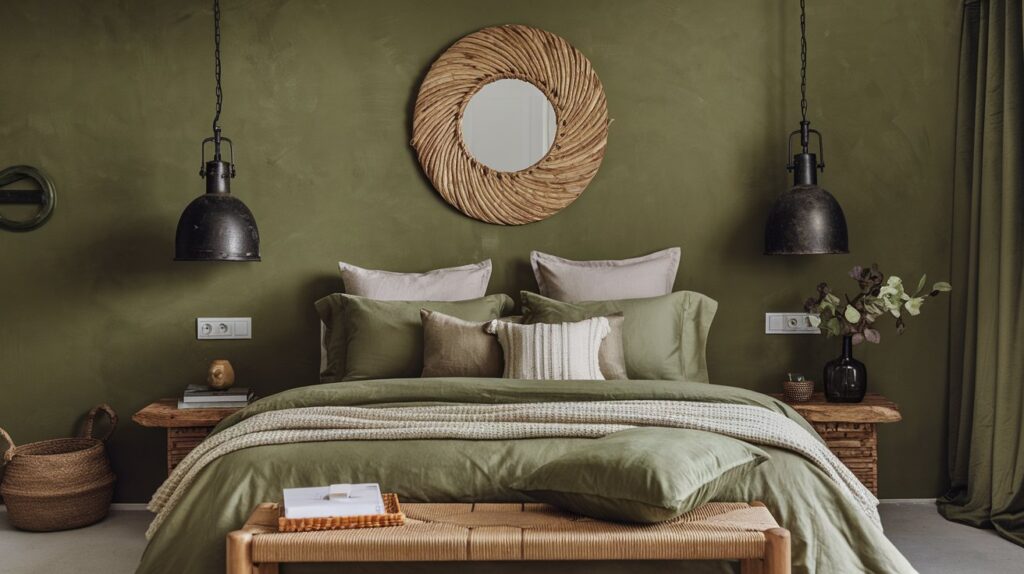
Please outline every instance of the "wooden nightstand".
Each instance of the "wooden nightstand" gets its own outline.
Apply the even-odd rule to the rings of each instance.
[[[133,415],[132,420],[141,426],[166,428],[167,432],[167,469],[168,475],[180,461],[206,437],[220,421],[240,409],[236,408],[192,409],[177,409],[177,399],[162,399],[148,405]]]
[[[869,392],[861,403],[831,403],[826,401],[823,393],[815,393],[810,401],[802,403],[787,403],[810,423],[830,448],[872,493],[877,495],[878,487],[877,424],[901,421],[901,416],[897,405],[879,394]],[[775,394],[775,398],[782,400],[782,394]]]

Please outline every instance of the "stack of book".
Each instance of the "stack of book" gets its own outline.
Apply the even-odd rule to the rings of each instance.
[[[202,385],[188,385],[182,397],[178,402],[178,409],[201,408],[239,408],[247,406],[255,397],[254,393],[247,387],[233,387],[221,390]]]
[[[283,488],[284,510],[283,516],[290,519],[298,518],[345,517],[352,516],[379,515],[386,512],[379,484],[375,483],[363,484],[337,484],[328,486],[304,488]]]

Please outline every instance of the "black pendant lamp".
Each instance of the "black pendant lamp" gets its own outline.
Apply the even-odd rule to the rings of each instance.
[[[800,0],[801,56],[801,116],[800,128],[789,135],[788,155],[793,158],[786,168],[794,173],[794,186],[781,194],[776,200],[770,212],[765,231],[765,253],[771,255],[845,254],[849,252],[847,225],[842,209],[834,197],[817,183],[818,170],[825,169],[822,138],[818,131],[810,128],[810,123],[807,118],[806,81],[807,55],[805,1]],[[792,137],[798,133],[800,137],[801,152],[792,155]],[[810,134],[816,135],[818,140],[818,154],[809,153]]]
[[[259,233],[253,214],[242,201],[230,194],[230,180],[235,177],[232,142],[221,134],[219,123],[223,97],[221,82],[220,39],[220,9],[219,0],[214,0],[216,110],[212,124],[214,135],[203,140],[202,147],[203,164],[199,172],[206,182],[206,193],[192,201],[184,210],[178,222],[175,243],[175,261],[260,261]],[[213,157],[211,161],[205,161],[206,144],[213,142]],[[228,145],[230,161],[223,161],[221,153],[222,142]]]

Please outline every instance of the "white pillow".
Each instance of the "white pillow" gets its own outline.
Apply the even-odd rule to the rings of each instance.
[[[601,344],[611,330],[607,317],[596,317],[573,323],[547,324],[541,323],[525,325],[494,320],[488,324],[487,331],[496,335],[503,351],[505,362],[503,378],[531,380],[604,380],[600,367],[599,357]]]
[[[666,295],[672,292],[681,256],[680,248],[674,247],[639,257],[617,260],[575,261],[536,251],[531,252],[531,262],[541,295],[564,302],[601,301],[645,298]]]
[[[492,270],[491,260],[487,260],[478,263],[455,267],[438,269],[422,273],[404,273],[362,268],[345,262],[338,262],[346,293],[378,300],[399,301],[460,301],[485,297]]]

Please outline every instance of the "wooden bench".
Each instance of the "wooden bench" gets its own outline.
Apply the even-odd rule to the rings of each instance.
[[[280,512],[278,504],[266,503],[259,505],[242,528],[227,535],[227,574],[276,574],[280,563],[311,562],[550,561],[623,560],[739,560],[744,574],[790,574],[790,532],[780,527],[762,503],[744,503],[711,503],[670,522],[651,525],[634,525],[605,522],[574,515],[543,504],[403,504],[407,520],[404,526],[280,534],[276,529]]]

